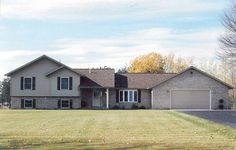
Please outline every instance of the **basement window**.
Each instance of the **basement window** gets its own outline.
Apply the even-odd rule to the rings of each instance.
[[[30,99],[25,99],[24,102],[24,108],[33,108],[33,101]]]
[[[69,100],[61,100],[61,108],[69,108]]]

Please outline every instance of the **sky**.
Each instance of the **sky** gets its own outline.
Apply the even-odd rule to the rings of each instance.
[[[0,11],[0,79],[2,79],[6,73],[44,54],[45,54],[73,68],[94,68],[102,66],[107,66],[117,69],[129,64],[131,60],[140,55],[155,51],[165,55],[172,53],[177,56],[186,57],[193,57],[195,60],[202,61],[216,58],[216,52],[219,48],[217,40],[224,30],[221,23],[223,12],[230,6],[230,1],[226,0],[1,0]]]

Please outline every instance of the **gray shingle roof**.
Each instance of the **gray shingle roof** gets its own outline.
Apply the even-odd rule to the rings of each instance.
[[[61,66],[55,69],[47,74],[45,75],[48,77],[60,70],[65,68],[66,69],[67,69],[81,76],[81,74],[80,74],[71,68],[67,66],[63,65],[64,66]]]
[[[114,76],[115,70],[113,69],[72,69],[82,75],[81,80],[80,87],[83,88],[100,87],[114,87],[115,79],[114,81]]]
[[[230,85],[227,83],[209,74],[193,66],[191,66],[182,71],[169,78],[168,78],[157,84],[152,87],[150,88],[152,88],[161,84],[167,81],[173,79],[171,78],[175,78],[175,77],[180,75],[187,71],[192,69],[199,72],[208,77],[211,78],[216,81],[226,86],[230,89],[231,89],[235,88],[231,85]]]
[[[128,88],[145,89],[149,89],[170,78],[176,75],[175,73],[165,73],[161,74],[149,73],[132,73],[122,74],[116,73],[115,76],[115,87],[120,88]]]

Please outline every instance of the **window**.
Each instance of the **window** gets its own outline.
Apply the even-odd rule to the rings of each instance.
[[[137,102],[138,96],[137,95],[137,91],[135,90],[122,90],[120,91],[119,92],[119,98],[120,102]]]
[[[24,78],[24,89],[31,89],[32,83],[32,78]]]
[[[33,102],[34,101],[30,100],[25,99],[24,102],[24,108],[33,108]]]
[[[134,101],[137,102],[138,98],[138,96],[137,91],[134,91]]]
[[[67,78],[61,78],[61,89],[68,89],[69,85],[69,79]]]
[[[133,91],[128,91],[129,93],[129,102],[130,100],[133,101]]]
[[[61,108],[69,108],[69,100],[61,100]]]
[[[126,101],[127,103],[128,99],[128,91],[124,91],[124,101]]]

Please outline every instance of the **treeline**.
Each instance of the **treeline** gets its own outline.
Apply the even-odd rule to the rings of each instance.
[[[234,79],[234,74],[232,66],[222,60],[206,60],[202,62],[195,62],[194,58],[190,58],[178,57],[173,54],[168,54],[170,55],[165,56],[157,52],[152,52],[147,54],[141,55],[132,60],[128,65],[118,70],[118,72],[123,73],[173,73],[177,73],[187,68],[192,65],[216,77],[229,84],[233,85]]]
[[[0,82],[0,101],[1,103],[8,102],[9,104],[10,100],[10,81],[9,80],[11,79],[8,78],[6,78],[1,81]]]

